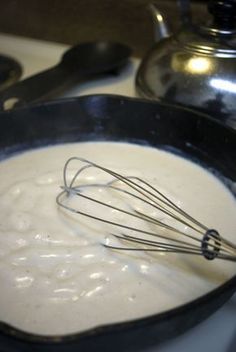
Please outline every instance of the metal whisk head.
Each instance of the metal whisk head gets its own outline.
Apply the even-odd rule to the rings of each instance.
[[[214,229],[210,229],[195,219],[190,215],[179,207],[161,192],[153,186],[141,178],[133,176],[124,176],[114,171],[85,159],[77,157],[72,157],[65,163],[63,172],[64,184],[61,192],[56,199],[58,205],[71,212],[82,215],[88,218],[105,223],[112,227],[118,228],[129,233],[111,233],[119,241],[117,245],[104,244],[105,247],[118,250],[164,252],[198,255],[202,256],[209,260],[217,258],[236,262],[236,245],[225,239]],[[101,208],[104,215],[108,213],[115,214],[119,213],[126,218],[119,221],[115,218],[108,218],[106,216],[98,216],[90,210],[80,209],[70,205],[67,201],[70,197],[76,196],[83,198]],[[99,170],[110,178],[102,183],[89,183],[85,181],[81,182],[83,174],[90,168]],[[105,201],[101,198],[97,198],[90,196],[88,191],[92,189],[100,190],[104,189],[112,194],[111,198],[115,195],[122,200],[122,206]],[[71,177],[68,167],[74,160],[82,164]],[[133,203],[138,201],[143,205],[146,211],[141,210],[134,207]],[[136,220],[141,224],[145,224],[144,227],[132,226],[132,219]],[[188,229],[188,231],[184,231],[183,227]],[[153,212],[160,216],[152,215]]]

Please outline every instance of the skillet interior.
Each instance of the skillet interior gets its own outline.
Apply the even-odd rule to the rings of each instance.
[[[130,141],[170,149],[202,164],[217,174],[232,191],[236,177],[236,131],[224,126],[210,118],[190,110],[164,104],[150,102],[118,96],[97,95],[77,98],[38,105],[5,113],[0,116],[1,125],[0,136],[0,157],[4,158],[22,150],[45,145],[92,140],[113,140]],[[127,350],[136,351],[174,336],[186,330],[206,318],[219,307],[235,292],[236,282],[236,275],[231,280],[212,292],[179,308],[154,316],[126,323],[115,324],[91,330],[87,332],[61,337],[47,337],[26,334],[5,324],[0,324],[0,342],[4,351],[29,351],[33,350],[56,351],[85,350],[106,350],[110,346],[116,351]]]

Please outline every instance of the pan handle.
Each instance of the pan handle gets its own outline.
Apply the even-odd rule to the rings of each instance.
[[[69,70],[65,65],[59,64],[51,68],[28,78],[19,82],[5,90],[0,94],[0,111],[4,111],[9,110],[13,108],[18,107],[25,105],[29,103],[40,102],[40,101],[50,99],[61,94],[64,90],[69,88],[74,82],[79,80],[78,74],[75,73],[75,71]]]

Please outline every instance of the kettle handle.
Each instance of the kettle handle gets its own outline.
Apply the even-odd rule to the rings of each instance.
[[[183,25],[187,25],[191,24],[192,20],[192,17],[190,5],[190,1],[188,0],[178,0],[177,3],[180,11],[180,15],[181,21]]]
[[[151,13],[154,21],[154,37],[155,41],[158,41],[165,38],[169,37],[171,33],[163,15],[159,9],[158,10],[158,6],[155,2],[153,3],[148,4],[148,9]]]
[[[155,41],[158,41],[165,38],[169,37],[171,34],[171,32],[164,17],[162,13],[159,9],[157,4],[155,2],[148,4],[148,8],[152,15],[154,22],[154,27],[155,31],[154,33]],[[189,0],[178,0],[177,2],[179,10],[180,10],[180,14],[182,25],[189,25],[191,22],[191,15],[190,4]]]

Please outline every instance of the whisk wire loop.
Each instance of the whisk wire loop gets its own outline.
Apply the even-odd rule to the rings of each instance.
[[[107,224],[118,228],[127,230],[139,234],[139,236],[135,236],[124,234],[112,234],[116,239],[120,241],[121,245],[104,244],[105,247],[112,249],[121,250],[161,252],[165,252],[196,255],[200,255],[209,260],[217,258],[236,262],[236,246],[229,241],[225,239],[214,229],[210,229],[187,213],[159,190],[142,178],[135,176],[124,176],[119,173],[80,157],[71,157],[66,161],[63,171],[63,175],[64,185],[61,187],[62,191],[56,198],[57,204],[61,207],[69,211]],[[71,196],[78,196],[98,205],[110,209],[114,211],[142,221],[150,225],[154,225],[168,233],[166,234],[156,230],[150,231],[146,229],[133,226],[126,223],[120,223],[112,219],[104,218],[73,207],[67,204],[65,200]],[[110,191],[114,191],[131,199],[135,199],[142,202],[143,205],[151,208],[159,212],[176,223],[176,227],[152,215],[145,213],[130,206],[128,210],[119,206],[114,205],[87,195],[84,191],[92,188],[104,188]],[[91,168],[95,168],[112,177],[112,179],[103,183],[79,183],[79,179],[82,173]],[[73,177],[68,177],[68,168],[72,161],[82,162],[82,166],[74,173]],[[189,231],[184,231],[180,229],[179,225],[187,227]],[[140,237],[140,235],[153,237],[156,240],[151,240],[145,237]]]

